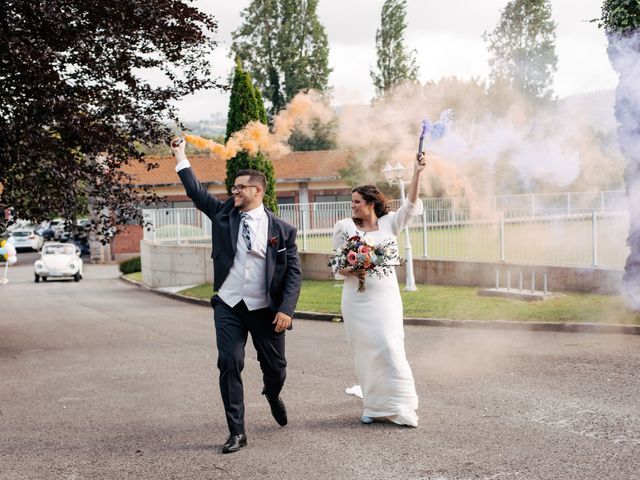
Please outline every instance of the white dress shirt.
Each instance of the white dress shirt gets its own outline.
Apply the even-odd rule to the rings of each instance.
[[[178,172],[183,169],[191,167],[190,166],[190,162],[186,158],[177,163],[177,164],[175,168],[176,172]]]

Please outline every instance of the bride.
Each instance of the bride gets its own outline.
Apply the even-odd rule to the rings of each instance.
[[[358,292],[359,277],[363,275],[347,268],[338,270],[335,278],[344,278],[341,307],[347,338],[353,350],[357,380],[361,388],[364,407],[361,422],[369,425],[377,419],[385,418],[397,424],[418,427],[418,418],[416,412],[418,401],[411,369],[407,360],[404,347],[403,308],[396,273],[380,278],[374,274],[366,276],[364,292]],[[333,246],[338,249],[347,238],[357,234],[370,244],[376,245],[389,240],[396,242],[398,234],[409,224],[411,217],[422,213],[422,202],[418,200],[420,174],[425,167],[424,154],[419,154],[416,159],[407,199],[396,212],[390,212],[384,196],[374,185],[356,186],[352,191],[352,217],[338,221],[334,227]]]

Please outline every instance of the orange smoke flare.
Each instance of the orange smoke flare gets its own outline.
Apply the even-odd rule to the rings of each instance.
[[[274,118],[274,133],[270,132],[268,127],[259,121],[253,121],[249,123],[241,130],[234,133],[225,145],[194,135],[185,135],[185,140],[199,149],[205,149],[210,151],[219,159],[225,161],[235,156],[241,151],[246,151],[251,155],[256,155],[259,151],[271,158],[276,158],[289,152],[288,140],[294,129],[298,128],[301,132],[311,135],[311,121],[318,120],[322,123],[332,120],[333,112],[322,100],[319,94],[315,92],[297,94],[287,107]]]

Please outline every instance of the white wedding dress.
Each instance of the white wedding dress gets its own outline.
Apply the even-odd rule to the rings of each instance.
[[[344,279],[341,307],[348,340],[353,350],[356,376],[361,388],[364,406],[363,415],[374,418],[384,417],[400,425],[417,426],[418,422],[416,411],[418,403],[412,372],[406,357],[404,345],[403,308],[397,278],[395,273],[381,278],[374,274],[367,276],[365,280],[366,292],[358,292],[358,277],[336,275],[336,279]],[[411,216],[422,214],[422,201],[414,205],[406,200],[397,212],[391,212],[378,219],[378,230],[370,232],[360,231],[350,217],[339,221],[334,226],[333,246],[338,249],[344,242],[344,236],[360,235],[370,244],[376,245],[385,240],[397,241],[397,235],[411,221]]]

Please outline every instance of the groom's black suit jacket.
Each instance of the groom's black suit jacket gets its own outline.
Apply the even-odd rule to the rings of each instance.
[[[277,217],[269,210],[265,208],[269,223],[268,228],[266,263],[266,281],[269,297],[270,308],[274,313],[281,312],[293,317],[301,287],[301,275],[300,262],[295,241],[297,229]],[[187,194],[197,207],[212,220],[212,256],[214,264],[214,291],[219,290],[227,277],[235,258],[240,218],[240,212],[234,205],[233,197],[224,202],[211,195],[197,179],[191,168],[185,168],[178,172]]]

